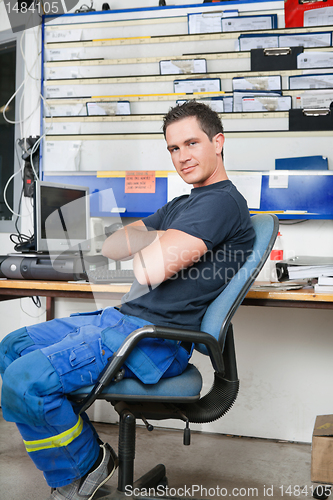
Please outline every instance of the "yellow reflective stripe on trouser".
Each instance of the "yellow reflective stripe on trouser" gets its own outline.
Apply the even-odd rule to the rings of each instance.
[[[66,446],[72,442],[81,432],[83,427],[83,419],[79,416],[78,422],[73,427],[66,431],[55,436],[54,436],[40,440],[32,441],[24,441],[27,452],[31,452],[38,451],[51,448],[56,448]]]

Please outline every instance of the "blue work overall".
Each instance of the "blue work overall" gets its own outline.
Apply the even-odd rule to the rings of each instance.
[[[99,452],[98,436],[86,415],[78,416],[77,406],[67,399],[66,395],[77,389],[94,383],[112,355],[131,332],[149,323],[139,318],[124,315],[112,307],[90,313],[76,314],[64,319],[57,319],[36,325],[22,328],[8,335],[0,345],[0,372],[3,376],[2,401],[3,416],[6,420],[15,422],[23,438],[26,449],[38,469],[43,471],[48,484],[52,487],[59,487],[70,483],[85,474],[92,466],[97,459]],[[136,376],[143,382],[148,384],[155,383],[162,377],[174,376],[182,372],[187,365],[190,354],[175,341],[156,339],[142,339],[126,361],[125,376],[130,377]]]

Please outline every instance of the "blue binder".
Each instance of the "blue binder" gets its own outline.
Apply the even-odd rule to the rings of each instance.
[[[308,156],[304,157],[281,158],[275,160],[275,169],[278,170],[328,170],[328,161],[327,157],[319,156]]]

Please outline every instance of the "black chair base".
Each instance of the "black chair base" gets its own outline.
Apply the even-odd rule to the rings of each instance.
[[[98,490],[94,496],[94,500],[113,500],[136,499],[145,498],[134,494],[148,490],[154,488],[156,489],[158,485],[167,486],[166,470],[164,464],[159,464],[149,471],[136,481],[127,490],[122,492],[115,488],[105,485]],[[149,495],[149,499],[153,500],[154,497]]]

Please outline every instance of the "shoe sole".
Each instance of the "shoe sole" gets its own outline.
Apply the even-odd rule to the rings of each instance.
[[[111,478],[119,464],[119,460],[113,449],[113,448],[110,447],[109,450],[114,463],[114,466],[112,470],[108,476],[98,485],[92,494],[88,499],[88,500],[92,500],[95,494],[98,490],[100,488]]]

